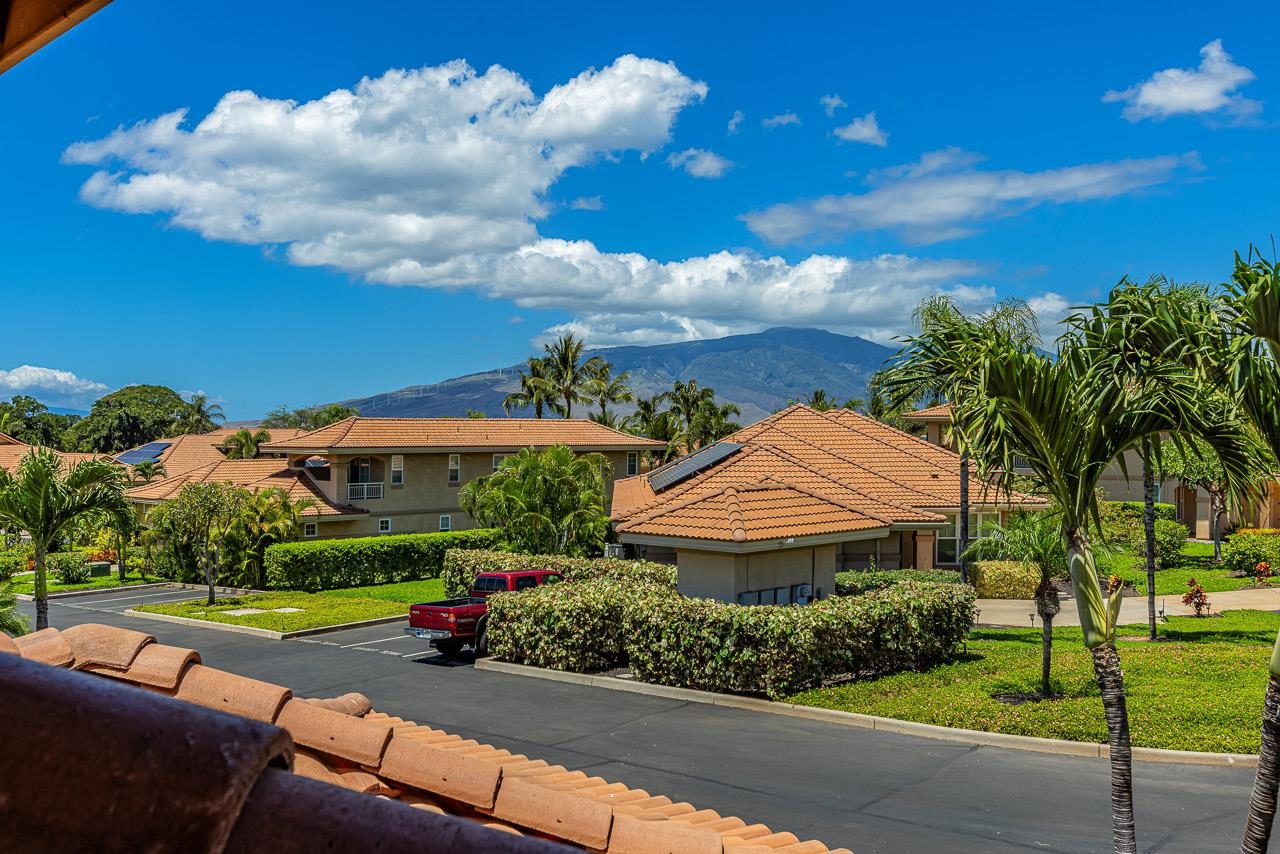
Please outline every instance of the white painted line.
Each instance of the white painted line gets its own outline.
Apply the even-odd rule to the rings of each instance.
[[[199,598],[200,594],[187,590],[166,590],[166,591],[137,594],[130,596],[118,597],[107,599],[96,599],[92,600],[92,604],[105,604],[111,602],[123,601],[135,599],[149,598],[159,596],[173,596],[177,595],[192,599]]]
[[[432,649],[430,650],[420,651],[400,656],[406,658],[419,657],[437,654],[436,650]]]
[[[380,640],[363,641],[341,646],[339,647],[344,649],[365,646],[371,644],[375,644],[408,638],[410,636],[402,634],[402,635],[392,637]]]

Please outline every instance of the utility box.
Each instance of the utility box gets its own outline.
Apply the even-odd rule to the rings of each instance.
[[[90,577],[105,577],[111,574],[111,564],[106,561],[93,561],[89,563],[89,573]]]

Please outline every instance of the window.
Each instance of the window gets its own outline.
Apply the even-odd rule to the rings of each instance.
[[[396,454],[391,456],[391,470],[390,481],[392,485],[404,485],[404,456]]]
[[[639,474],[639,454],[635,451],[627,453],[626,464],[626,473],[629,477]]]
[[[378,520],[378,533],[390,533],[392,530],[392,520],[389,518],[382,518]]]
[[[959,533],[956,514],[947,514],[947,523],[937,534],[935,563],[940,564],[957,564]],[[979,538],[990,535],[1000,522],[1000,513],[995,511],[969,513],[968,537],[970,543]]]
[[[544,577],[542,583],[545,585],[558,583],[563,580],[561,575],[555,574],[551,574]]]
[[[372,482],[372,460],[368,457],[358,457],[352,459],[348,465],[348,482],[363,484]]]
[[[485,594],[504,591],[508,590],[506,578],[498,577],[478,577],[473,583],[473,591],[478,593]]]
[[[313,522],[305,522],[303,525],[303,533],[304,537],[317,537],[317,523]]]
[[[492,457],[492,471],[497,472],[503,461],[512,455],[504,454],[494,454]]]
[[[456,485],[460,483],[460,455],[456,454],[450,454],[448,458],[448,483],[451,485]]]
[[[522,591],[537,586],[537,579],[533,576],[524,576],[516,579],[515,591]]]
[[[444,532],[451,531],[451,515],[442,515],[439,517],[438,530]]]

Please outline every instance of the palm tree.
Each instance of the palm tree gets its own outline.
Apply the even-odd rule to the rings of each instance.
[[[11,636],[17,636],[25,634],[30,630],[29,622],[25,616],[17,610],[16,596],[13,592],[10,584],[6,582],[0,582],[0,631]]]
[[[84,460],[68,469],[61,456],[46,448],[33,448],[18,464],[16,474],[0,468],[0,527],[25,530],[30,537],[35,551],[34,597],[36,605],[36,629],[48,628],[48,602],[46,556],[66,529],[85,514],[107,513],[125,525],[125,518],[133,513],[124,496],[125,476],[122,468],[104,460]]]
[[[845,401],[841,408],[865,415],[868,414],[867,409],[867,403],[865,399],[860,397],[853,397]]]
[[[811,394],[805,397],[801,402],[805,405],[817,411],[826,411],[837,408],[834,400],[828,396],[827,392],[822,387],[814,390]]]
[[[600,419],[594,419],[601,423],[608,423],[608,405],[635,401],[635,396],[627,383],[630,377],[629,372],[624,371],[616,376],[612,374],[612,365],[598,356],[589,361],[590,371],[590,378],[586,386],[586,393],[600,408]]]
[[[691,379],[686,382],[678,380],[674,382],[672,390],[668,394],[668,398],[671,404],[671,410],[679,416],[684,432],[689,436],[695,417],[705,404],[714,402],[715,394],[713,389],[699,386],[696,379]]]
[[[1215,449],[1234,482],[1250,470],[1249,429],[1228,409],[1214,405],[1202,375],[1182,363],[1180,353],[1168,353],[1141,372],[1129,372],[1108,339],[1115,329],[1105,304],[1069,319],[1069,331],[1059,340],[1056,358],[1043,355],[1005,330],[965,321],[933,325],[906,343],[893,382],[900,390],[936,386],[951,391],[954,423],[967,445],[980,449],[979,470],[1007,489],[1014,483],[1014,457],[1029,466],[1061,511],[1059,521],[1085,644],[1091,653],[1108,725],[1114,845],[1118,854],[1137,851],[1132,806],[1131,746],[1123,678],[1114,636],[1121,600],[1120,579],[1112,579],[1105,590],[1100,585],[1088,529],[1099,521],[1097,490],[1100,474],[1115,458],[1164,433],[1198,435]]]
[[[131,478],[134,483],[148,484],[157,478],[162,478],[168,475],[164,463],[157,460],[143,459],[131,467]]]
[[[686,433],[686,447],[691,451],[711,444],[741,429],[741,425],[730,419],[742,415],[739,407],[732,403],[717,405],[714,400],[703,402],[695,414],[693,420]]]
[[[302,511],[316,504],[308,498],[294,503],[287,493],[276,487],[255,492],[244,500],[232,529],[232,536],[241,542],[244,555],[243,574],[248,586],[261,589],[265,584],[263,570],[266,548],[273,544],[297,539],[300,532]]]
[[[976,540],[965,555],[973,559],[995,559],[1020,561],[1039,570],[1040,578],[1034,597],[1037,614],[1042,619],[1042,650],[1041,697],[1047,699],[1052,693],[1050,680],[1053,620],[1060,611],[1060,600],[1054,580],[1068,576],[1067,554],[1061,531],[1060,515],[1053,511],[1031,512],[1015,509],[1004,526],[996,526],[988,535]]]
[[[552,398],[557,402],[556,407],[565,419],[572,417],[572,406],[574,402],[583,403],[590,402],[591,398],[587,396],[586,391],[599,362],[599,356],[582,362],[585,346],[583,341],[568,333],[551,343],[544,345],[548,372],[547,379],[552,388]]]
[[[179,430],[185,434],[202,434],[210,432],[217,428],[217,424],[225,419],[222,407],[218,404],[209,402],[208,396],[202,393],[192,395],[184,410],[179,416],[178,425]]]
[[[510,416],[513,410],[533,406],[535,419],[543,418],[544,408],[551,403],[554,391],[549,380],[549,366],[546,359],[531,357],[527,361],[527,370],[520,370],[520,389],[506,396],[502,404],[505,413]]]
[[[677,456],[679,452],[680,427],[676,417],[672,412],[661,408],[668,399],[670,392],[663,392],[646,399],[638,399],[636,411],[623,420],[622,428],[628,432],[666,443],[666,447],[659,451],[648,451],[649,457],[656,464],[664,464]]]
[[[252,431],[246,428],[239,430],[225,440],[220,447],[229,459],[254,459],[258,453],[258,445],[270,441],[271,437],[270,433],[264,429]]]

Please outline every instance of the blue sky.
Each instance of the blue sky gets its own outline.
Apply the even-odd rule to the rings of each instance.
[[[1268,5],[1164,4],[1156,16],[1141,8],[989,6],[981,14],[907,3],[811,5],[671,4],[371,4],[352,16],[349,4],[182,4],[120,0],[0,78],[0,129],[8,157],[0,235],[6,322],[0,340],[0,395],[28,392],[57,405],[85,407],[98,394],[130,383],[155,382],[220,398],[230,418],[393,389],[523,360],[545,336],[572,329],[594,344],[657,343],[793,324],[886,340],[907,330],[915,301],[942,290],[974,310],[1009,295],[1028,298],[1050,322],[1067,306],[1096,299],[1123,274],[1221,282],[1237,249],[1268,241],[1280,222],[1280,59],[1259,35],[1275,28]]]

